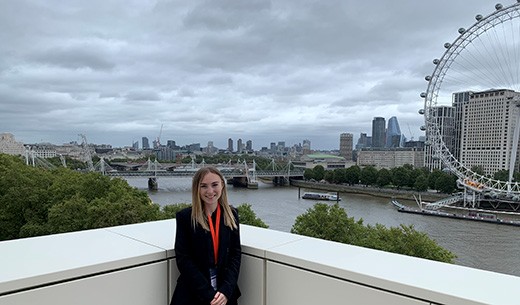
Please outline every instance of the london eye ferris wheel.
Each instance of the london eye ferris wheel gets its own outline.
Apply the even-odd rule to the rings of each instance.
[[[512,181],[512,175],[516,159],[520,129],[520,108],[516,106],[516,126],[514,133],[509,156],[509,179],[505,181],[497,180],[481,174],[465,166],[454,154],[445,142],[441,124],[441,118],[438,110],[441,105],[449,106],[452,102],[453,93],[460,92],[481,92],[492,89],[505,89],[520,92],[520,0],[508,7],[497,3],[493,12],[486,16],[479,15],[475,16],[476,22],[467,29],[463,28],[458,29],[459,36],[452,42],[444,43],[445,51],[442,57],[433,60],[434,68],[432,74],[425,77],[428,83],[426,92],[420,93],[424,100],[424,108],[418,111],[424,116],[425,125],[420,128],[426,132],[426,143],[433,152],[433,158],[442,162],[444,168],[457,176],[459,184],[476,192],[486,192],[498,195],[520,198],[520,183]],[[520,101],[516,98],[512,102],[520,107]]]

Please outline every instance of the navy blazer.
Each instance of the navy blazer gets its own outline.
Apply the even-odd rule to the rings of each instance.
[[[216,292],[211,285],[209,271],[214,266],[214,253],[211,233],[198,225],[194,229],[191,220],[192,207],[179,211],[176,215],[176,235],[175,246],[176,262],[180,273],[170,305],[177,305],[187,304],[192,305],[206,305],[210,303]],[[241,294],[237,284],[241,260],[241,247],[239,229],[233,230],[224,224],[224,213],[222,213],[219,234],[219,245],[217,265],[217,290],[227,296],[229,305],[237,304],[237,300]],[[238,226],[239,221],[237,209],[231,208]]]

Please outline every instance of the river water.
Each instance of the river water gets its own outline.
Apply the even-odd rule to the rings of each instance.
[[[496,272],[520,276],[520,227],[509,226],[462,220],[403,213],[398,212],[393,206],[388,199],[362,195],[340,193],[341,200],[340,204],[346,211],[349,217],[353,217],[357,220],[362,218],[365,224],[374,224],[379,223],[389,227],[395,227],[401,224],[414,226],[416,230],[426,233],[443,247],[451,251],[457,255],[456,264]],[[318,201],[303,199],[298,198],[298,188],[289,186],[275,186],[259,182],[259,189],[236,188],[232,186],[228,186],[228,194],[230,203],[235,206],[245,203],[250,204],[258,217],[268,224],[270,229],[289,232],[297,216],[304,213]],[[136,177],[127,179],[130,185],[146,191],[153,202],[163,205],[178,203],[191,203],[191,178],[171,177],[159,177],[159,191],[147,191],[147,179]],[[301,189],[301,195],[306,190]]]

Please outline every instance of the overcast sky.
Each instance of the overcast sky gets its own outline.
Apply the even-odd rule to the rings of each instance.
[[[420,136],[423,119],[416,111],[424,106],[419,94],[428,86],[423,77],[433,72],[432,59],[441,57],[444,51],[443,44],[455,40],[458,27],[471,27],[476,14],[489,15],[497,1],[481,0],[443,0],[431,1],[409,0],[281,0],[184,0],[180,1],[96,0],[39,1],[1,0],[0,5],[0,132],[8,132],[24,143],[47,142],[58,144],[81,140],[78,134],[85,134],[90,143],[126,146],[146,135],[151,141],[158,137],[162,126],[161,141],[174,140],[180,145],[213,141],[218,148],[227,148],[227,138],[252,140],[255,150],[281,140],[290,146],[309,138],[313,149],[339,149],[339,133],[349,132],[358,137],[362,131],[370,135],[372,118],[397,116],[402,131],[407,138]]]

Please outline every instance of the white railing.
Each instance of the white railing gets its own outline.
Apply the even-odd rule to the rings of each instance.
[[[243,294],[239,303],[251,305],[306,304],[519,304],[517,289],[520,285],[519,277],[426,260],[264,229],[241,225],[241,233],[243,248],[243,260],[239,284]],[[175,219],[139,224],[0,242],[0,305],[23,304],[81,305],[85,304],[108,305],[168,305],[178,272],[174,262]]]

